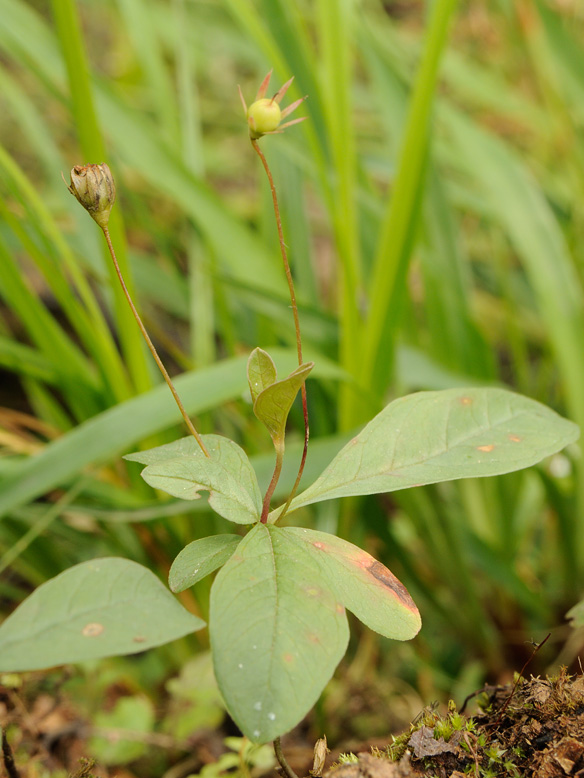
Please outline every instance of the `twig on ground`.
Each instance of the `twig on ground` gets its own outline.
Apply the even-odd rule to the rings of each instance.
[[[8,777],[9,778],[20,778],[20,774],[15,764],[12,750],[6,736],[4,729],[0,727],[0,733],[1,747],[4,764]]]

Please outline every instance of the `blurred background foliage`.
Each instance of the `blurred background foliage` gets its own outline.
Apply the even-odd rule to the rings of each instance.
[[[227,528],[201,501],[186,503],[155,494],[120,455],[184,435],[175,409],[117,289],[99,230],[70,196],[60,177],[75,164],[108,161],[119,187],[111,233],[139,308],[199,429],[229,435],[246,448],[266,485],[273,464],[269,441],[251,412],[245,377],[246,356],[256,344],[273,352],[282,371],[295,365],[294,333],[267,185],[249,143],[237,93],[238,82],[250,103],[263,75],[273,66],[273,89],[294,74],[290,100],[306,94],[306,123],[261,142],[275,174],[297,288],[306,357],[318,364],[308,384],[312,441],[304,484],[309,483],[353,432],[392,398],[411,391],[477,384],[507,385],[584,424],[584,9],[578,0],[392,0],[52,0],[1,0],[0,61],[0,609],[6,615],[37,585],[77,562],[99,555],[122,555],[145,564],[165,579],[171,560],[188,541]],[[584,595],[584,475],[579,445],[534,469],[505,477],[446,484],[313,507],[295,518],[365,546],[405,582],[422,612],[424,626],[417,640],[403,645],[381,640],[354,624],[350,653],[314,716],[319,726],[340,733],[354,725],[363,700],[362,729],[373,726],[366,710],[392,696],[412,712],[434,697],[462,697],[482,684],[520,669],[536,642],[553,633],[533,668],[574,662],[584,640],[566,626],[564,613]],[[156,652],[147,662],[149,679],[167,676],[207,641],[202,633]],[[302,442],[301,412],[295,409],[279,496],[284,497],[295,475]],[[205,617],[210,581],[184,593],[184,604]]]

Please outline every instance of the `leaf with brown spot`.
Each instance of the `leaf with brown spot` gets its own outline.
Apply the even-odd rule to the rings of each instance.
[[[172,641],[205,626],[202,620],[186,611],[152,572],[137,563],[119,558],[102,558],[76,565],[37,588],[0,626],[0,672],[42,669],[62,664],[134,653]]]
[[[399,640],[409,640],[417,634],[421,625],[420,613],[404,585],[382,564],[366,552],[346,541],[333,535],[309,529],[286,527],[283,532],[306,548],[325,572],[329,584],[338,595],[344,606],[371,629],[388,638]]]
[[[420,485],[471,477],[481,477],[502,474],[528,467],[557,452],[579,437],[579,427],[538,402],[502,389],[490,388],[455,389],[421,392],[395,400],[382,411],[348,444],[341,450],[317,480],[291,502],[288,513],[301,507],[325,500],[348,496],[388,492]],[[270,513],[269,522],[276,522],[283,508]]]

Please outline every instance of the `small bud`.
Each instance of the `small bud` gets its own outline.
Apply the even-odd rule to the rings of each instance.
[[[247,117],[250,129],[250,137],[255,140],[267,133],[273,133],[278,127],[281,120],[281,108],[275,100],[267,98],[263,98],[254,102],[249,108],[247,112]]]
[[[109,167],[105,162],[101,164],[91,164],[83,166],[77,165],[71,169],[71,183],[68,189],[102,229],[107,226],[111,209],[115,201],[116,190],[114,180]]]

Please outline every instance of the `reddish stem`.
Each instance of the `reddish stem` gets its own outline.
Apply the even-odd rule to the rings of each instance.
[[[266,159],[258,144],[257,140],[252,139],[251,142],[253,147],[260,159],[267,175],[271,191],[278,233],[279,241],[285,273],[288,283],[296,335],[298,359],[298,364],[303,365],[301,336],[299,319],[295,291],[284,239],[276,190],[271,172]],[[304,439],[304,446],[298,473],[294,485],[285,505],[279,519],[284,516],[299,486],[306,460],[309,438],[309,425],[307,403],[306,387],[304,383],[301,388],[301,392],[305,434]],[[269,509],[269,499],[273,493],[280,474],[282,463],[277,460],[273,476],[264,501],[264,509],[262,515],[262,523],[264,519],[265,512],[267,522],[266,501]]]
[[[271,499],[280,476],[283,462],[283,451],[276,449],[276,461],[274,471],[269,485],[264,498],[260,522],[266,525],[268,516]]]

